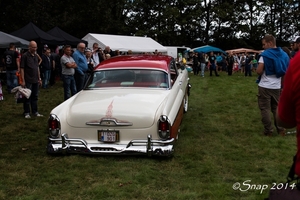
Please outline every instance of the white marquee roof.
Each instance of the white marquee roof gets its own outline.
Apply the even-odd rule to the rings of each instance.
[[[128,36],[116,35],[100,34],[88,33],[87,35],[82,38],[82,39],[87,41],[89,46],[87,47],[92,48],[93,43],[98,43],[100,48],[104,49],[106,45],[107,46],[108,46],[113,50],[118,50],[123,52],[127,52],[129,50],[133,50],[131,51],[135,53],[144,52],[154,52],[157,48],[158,52],[166,53],[167,52],[167,48],[163,46],[151,38],[150,37]]]

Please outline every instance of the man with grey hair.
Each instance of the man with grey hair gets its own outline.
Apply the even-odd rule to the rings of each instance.
[[[77,66],[77,68],[75,68],[75,79],[77,92],[81,91],[83,88],[87,78],[88,65],[86,59],[84,52],[85,52],[85,47],[86,49],[85,43],[80,43],[77,45],[77,49],[73,54],[73,59],[74,59]]]
[[[105,54],[110,54],[110,57],[114,57],[115,55],[114,51],[111,50],[110,46],[106,46],[104,50],[104,54],[107,55]]]

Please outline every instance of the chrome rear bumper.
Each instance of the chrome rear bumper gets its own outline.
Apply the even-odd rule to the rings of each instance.
[[[174,145],[173,147],[174,138],[165,141],[159,140],[153,140],[151,136],[152,135],[148,135],[146,140],[131,140],[127,145],[103,143],[99,144],[94,143],[89,145],[85,140],[79,138],[77,139],[73,138],[69,138],[67,134],[63,133],[61,138],[57,139],[51,138],[49,137],[48,141],[47,152],[52,154],[59,153],[77,153],[88,154],[111,155],[137,155],[160,156],[164,156],[169,157],[173,155],[174,151]]]

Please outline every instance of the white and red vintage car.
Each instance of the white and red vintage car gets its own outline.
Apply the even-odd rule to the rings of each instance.
[[[52,110],[49,119],[49,133],[47,149],[47,153],[73,153],[115,155],[130,155],[143,154],[151,156],[172,156],[174,152],[174,142],[178,137],[179,130],[183,117],[184,112],[188,110],[188,99],[190,88],[188,73],[183,67],[178,67],[174,59],[170,56],[158,55],[135,55],[131,56],[119,56],[106,60],[96,67],[87,82],[84,89]]]

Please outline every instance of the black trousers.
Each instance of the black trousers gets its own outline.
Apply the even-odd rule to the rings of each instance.
[[[198,65],[193,65],[193,69],[194,75],[198,75],[200,70],[200,66]]]
[[[227,71],[228,69],[228,75],[232,75],[233,66],[228,66]]]
[[[49,84],[52,86],[55,84],[56,72],[55,68],[54,70],[53,68],[51,71],[50,81],[49,79]]]

